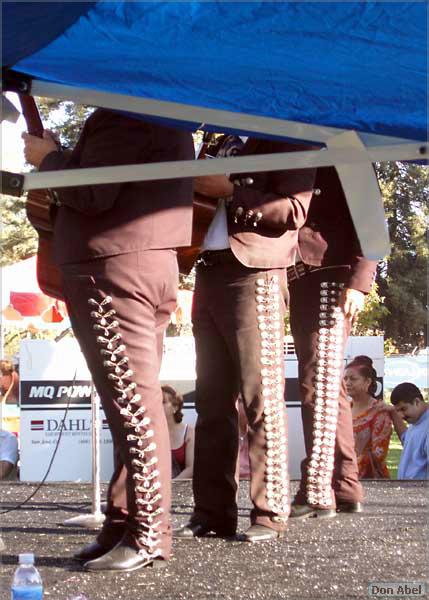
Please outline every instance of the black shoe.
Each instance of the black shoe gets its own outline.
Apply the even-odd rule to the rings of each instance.
[[[130,546],[123,542],[119,542],[111,551],[97,559],[84,563],[84,569],[91,572],[100,571],[121,571],[125,572],[134,571],[146,567],[152,567],[156,568],[166,566],[166,561],[158,558],[154,558],[145,553],[140,554],[138,550]]]
[[[316,507],[311,506],[307,504],[292,504],[290,514],[290,518],[300,519],[311,518],[332,518],[336,516],[336,510],[332,509],[323,509]]]
[[[283,537],[285,531],[281,530],[275,530],[263,525],[253,524],[245,531],[240,539],[247,542],[254,542],[267,541],[277,539]]]
[[[202,523],[194,522],[195,523],[189,522],[181,527],[173,530],[173,538],[186,539],[192,539],[196,537],[202,537],[211,531],[210,527]]]
[[[229,529],[211,528],[208,524],[197,521],[193,522],[192,521],[177,529],[173,530],[173,538],[190,540],[199,537],[203,537],[212,532],[217,536],[222,537],[231,537],[235,536],[235,529]]]
[[[346,513],[358,513],[363,512],[363,506],[361,502],[341,502],[337,503],[337,512]]]
[[[78,561],[83,562],[91,561],[100,557],[106,554],[115,547],[119,540],[117,540],[108,546],[100,544],[98,541],[95,541],[81,549],[80,551],[73,555],[73,558]]]

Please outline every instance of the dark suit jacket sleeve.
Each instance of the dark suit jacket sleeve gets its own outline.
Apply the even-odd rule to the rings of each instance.
[[[316,172],[316,169],[294,169],[268,172],[261,177],[259,173],[255,177],[255,185],[248,187],[234,186],[234,193],[229,208],[230,215],[234,217],[236,210],[241,206],[244,211],[251,210],[255,213],[262,213],[258,226],[284,231],[298,229],[304,224],[312,195]],[[313,148],[288,144],[262,142],[258,149],[258,154],[301,151]]]
[[[111,113],[100,118],[89,119],[82,133],[80,140],[71,155],[61,152],[52,152],[45,157],[40,166],[41,171],[112,166],[145,162],[150,151],[150,141],[148,131],[143,122],[128,118],[119,114]],[[105,212],[112,208],[121,189],[126,183],[92,185],[56,189],[60,203],[87,215],[92,216]],[[145,143],[145,136],[148,138]]]

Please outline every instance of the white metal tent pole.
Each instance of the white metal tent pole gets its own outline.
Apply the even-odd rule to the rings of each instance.
[[[261,134],[287,137],[324,143],[332,136],[342,133],[345,129],[268,117],[217,109],[211,109],[200,106],[145,98],[136,96],[99,91],[87,88],[66,85],[33,79],[31,85],[31,92],[33,96],[49,97],[61,100],[70,100],[80,104],[114,109],[154,116],[212,125],[218,127],[221,133],[225,128]],[[414,141],[413,140],[369,133],[360,133],[361,137],[366,146],[392,144]]]
[[[224,129],[239,129],[251,133],[280,136],[326,144],[327,148],[320,151],[313,151],[227,158],[214,161],[187,161],[97,168],[38,173],[30,173],[24,176],[23,190],[112,183],[123,181],[146,181],[226,173],[257,172],[329,166],[335,166],[345,188],[345,194],[364,255],[369,259],[378,260],[384,258],[389,251],[383,205],[380,194],[375,195],[375,180],[370,163],[389,161],[413,161],[428,157],[428,146],[422,142],[367,133],[348,132],[343,129],[227,111],[111,93],[47,82],[32,80],[32,94],[76,101],[80,103],[179,120],[204,123]],[[365,211],[361,210],[362,195],[369,192],[369,196],[364,199]],[[352,173],[359,173],[356,181],[352,182]],[[365,176],[369,177],[369,181],[363,182]]]
[[[381,260],[390,252],[382,200],[375,178],[371,163],[389,160],[414,160],[427,154],[427,146],[418,143],[366,148],[356,132],[345,132],[339,135],[331,137],[328,148],[323,150],[223,158],[209,161],[196,160],[94,168],[32,173],[24,174],[23,190],[42,188],[59,188],[67,186],[91,185],[111,183],[123,181],[141,181],[173,179],[177,177],[192,177],[211,174],[268,171],[325,166],[336,166],[341,179],[347,180],[346,196],[364,256],[372,260]],[[365,204],[365,212],[361,208],[361,204]],[[364,177],[370,178],[366,183]],[[368,191],[372,192],[366,197]]]
[[[92,424],[91,428],[92,436],[92,511],[90,514],[80,515],[71,518],[64,521],[64,525],[70,525],[91,528],[97,528],[105,521],[105,516],[101,511],[100,467],[100,401],[93,382],[91,382],[91,408]]]
[[[83,168],[52,171],[34,172],[23,174],[24,179],[23,190],[27,191],[32,189],[57,188],[85,185],[91,185],[138,181],[165,180],[178,178],[227,173],[254,172],[265,172],[283,170],[343,165],[356,165],[360,163],[379,162],[398,160],[407,161],[422,160],[429,149],[425,144],[415,143],[367,149],[364,154],[359,146],[335,147],[323,150],[227,157],[214,160],[192,160],[105,167]]]
[[[349,164],[345,161],[335,166],[345,194],[350,212],[359,240],[362,249],[371,248],[372,255],[380,259],[390,254],[390,247],[389,234],[381,195],[376,174],[366,148],[357,132],[350,131],[333,137],[327,142],[328,148],[347,149],[352,147],[361,152],[363,162]]]
[[[92,424],[92,472],[93,492],[92,513],[99,519],[104,520],[104,515],[102,515],[100,507],[101,505],[101,491],[100,486],[101,482],[100,477],[100,400],[93,382],[91,382],[91,402]]]
[[[3,316],[2,311],[0,311],[0,359],[4,359],[4,333]]]

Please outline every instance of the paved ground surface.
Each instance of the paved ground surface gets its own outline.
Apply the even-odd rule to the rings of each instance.
[[[94,532],[82,528],[62,526],[63,520],[90,509],[91,487],[85,484],[50,484],[43,487],[29,503],[15,511],[0,515],[1,534],[6,545],[0,569],[0,599],[9,599],[9,587],[19,552],[34,551],[45,585],[45,600],[69,600],[81,592],[90,600],[276,600],[367,599],[369,582],[427,581],[428,552],[427,485],[419,482],[365,482],[366,499],[365,512],[360,515],[346,515],[324,522],[316,520],[290,523],[286,537],[274,542],[251,544],[213,538],[175,542],[174,555],[166,568],[159,570],[148,569],[128,574],[87,574],[69,558],[78,548],[92,540]],[[173,482],[173,525],[177,526],[187,520],[192,508],[191,482]],[[34,486],[17,483],[1,483],[0,488],[0,513],[27,499]],[[248,523],[249,507],[246,482],[240,492],[240,528],[245,529]]]

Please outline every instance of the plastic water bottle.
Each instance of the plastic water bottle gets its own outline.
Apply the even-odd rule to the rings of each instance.
[[[34,565],[34,554],[19,554],[19,566],[15,572],[11,590],[11,600],[42,600],[43,596],[43,587],[42,580],[38,571]]]

